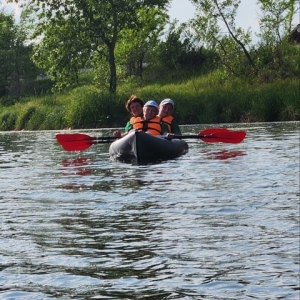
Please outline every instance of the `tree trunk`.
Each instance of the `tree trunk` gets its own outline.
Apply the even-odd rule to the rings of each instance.
[[[254,63],[251,57],[249,52],[247,50],[245,46],[236,36],[232,31],[222,11],[222,10],[219,5],[217,1],[214,1],[214,2],[217,7],[221,17],[223,20],[227,29],[228,30],[230,35],[234,40],[242,49],[248,61],[249,65],[254,66]]]
[[[117,78],[115,60],[115,56],[114,51],[115,47],[114,43],[110,43],[109,48],[109,56],[110,74],[110,84],[109,89],[110,93],[116,93],[117,85]]]

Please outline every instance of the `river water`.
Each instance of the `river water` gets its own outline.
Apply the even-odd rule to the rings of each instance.
[[[178,159],[149,165],[132,165],[110,160],[108,153],[109,144],[98,144],[81,153],[65,152],[55,140],[56,131],[30,132],[0,132],[0,216],[1,220],[0,269],[0,299],[145,299],[149,300],[180,299],[299,299],[299,207],[299,122],[282,123],[229,124],[182,126],[183,134],[194,134],[205,128],[224,127],[234,130],[246,130],[247,136],[241,144],[207,143],[196,140],[188,140],[189,152]],[[82,131],[91,135],[111,135],[113,129]]]

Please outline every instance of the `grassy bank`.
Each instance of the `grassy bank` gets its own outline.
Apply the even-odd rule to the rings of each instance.
[[[180,124],[190,124],[201,123],[205,124],[216,123],[257,122],[267,122],[300,120],[299,89],[299,79],[287,79],[265,84],[259,84],[255,82],[247,82],[240,79],[230,80],[221,79],[215,74],[211,73],[205,76],[197,76],[184,79],[180,78],[173,78],[172,83],[168,82],[144,85],[137,82],[132,83],[128,82],[119,86],[119,90],[116,95],[112,95],[97,88],[90,83],[63,93],[49,93],[43,96],[32,96],[19,99],[0,98],[0,130],[57,130],[67,128],[77,129],[82,128],[123,127],[129,117],[124,105],[129,96],[134,93],[146,101],[152,99],[158,102],[165,98],[172,98],[175,102],[175,116]]]

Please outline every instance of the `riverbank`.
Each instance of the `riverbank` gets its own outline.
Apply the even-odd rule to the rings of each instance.
[[[121,84],[117,94],[111,94],[91,84],[86,84],[63,93],[52,93],[48,92],[39,96],[32,96],[15,99],[1,99],[0,110],[0,130],[57,130],[67,128],[77,129],[86,128],[123,127],[130,116],[123,105],[133,92],[146,101],[152,99],[158,102],[165,98],[170,98],[174,100],[176,105],[174,114],[180,125],[189,124],[232,123],[294,121],[300,121],[299,88],[299,79],[293,79],[277,80],[270,83],[247,82],[240,79],[228,80],[219,78],[212,73],[205,76],[182,78],[173,78],[172,82],[149,84],[142,84],[137,82]]]

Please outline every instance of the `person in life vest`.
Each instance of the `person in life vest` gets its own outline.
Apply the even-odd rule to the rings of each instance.
[[[137,95],[133,94],[127,101],[125,105],[126,110],[132,115],[132,116],[125,126],[125,133],[121,134],[120,130],[117,130],[113,132],[113,136],[118,137],[118,138],[123,136],[132,129],[132,125],[135,123],[136,119],[136,118],[143,117],[143,108],[144,104],[143,100],[138,97]]]
[[[128,131],[121,135],[116,137],[121,137],[126,135],[131,130],[138,130],[146,132],[155,135],[159,135],[168,134],[168,128],[166,124],[162,122],[160,117],[157,116],[158,112],[158,104],[153,100],[149,100],[151,101],[146,102],[144,106],[143,107],[143,116],[141,117],[135,117],[133,121],[135,122],[129,124],[126,128]]]
[[[158,115],[162,120],[162,121],[168,125],[168,132],[179,135],[181,135],[181,131],[177,122],[174,118],[173,115],[173,113],[175,105],[173,100],[168,98],[163,100],[162,100],[159,106],[159,111]]]
[[[160,135],[167,134],[168,132],[168,128],[166,124],[162,122],[160,117],[157,115],[159,110],[158,105],[154,100],[149,100],[151,101],[146,102],[143,108],[143,117],[137,118],[136,119],[135,123],[133,124],[132,129],[135,129],[143,131],[149,133],[153,135]]]

